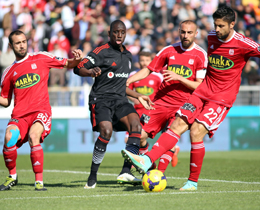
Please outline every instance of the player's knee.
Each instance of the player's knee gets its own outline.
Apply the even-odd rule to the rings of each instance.
[[[40,138],[42,137],[38,134],[34,132],[33,132],[29,134],[29,142],[31,146],[32,146],[36,145],[40,143]]]
[[[205,130],[206,130],[204,126],[200,124],[193,124],[190,129],[190,137],[192,142],[194,142],[201,141],[205,135],[206,134]]]
[[[110,139],[112,135],[112,129],[108,128],[103,128],[100,130],[100,134],[104,137],[108,139]]]
[[[129,132],[133,132],[133,131],[137,132],[141,132],[142,131],[142,127],[139,121],[137,120],[138,121],[133,121],[131,124],[131,131]]]
[[[17,142],[19,138],[20,133],[19,129],[15,128],[17,129],[12,129],[8,132],[6,132],[5,139],[6,145],[7,147],[11,147],[15,145]]]

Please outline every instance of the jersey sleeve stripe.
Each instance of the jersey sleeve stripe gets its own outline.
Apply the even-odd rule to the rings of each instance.
[[[108,43],[106,44],[101,46],[96,48],[96,49],[93,50],[93,53],[97,54],[104,49],[108,49],[110,47]]]
[[[2,84],[2,83],[4,80],[6,75],[7,75],[11,68],[12,68],[13,64],[11,66],[7,67],[4,71],[2,75],[1,82],[1,86]]]
[[[41,52],[34,53],[34,55],[39,55],[37,54],[45,55],[51,58],[56,57],[52,54],[47,52],[39,51]]]
[[[235,39],[245,43],[248,45],[249,45],[254,48],[258,47],[259,45],[255,42],[247,38],[242,37],[244,36],[238,36],[240,35],[236,33],[235,38],[234,36]]]

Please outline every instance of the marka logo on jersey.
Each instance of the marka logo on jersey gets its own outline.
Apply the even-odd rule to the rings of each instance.
[[[213,68],[217,69],[218,70],[227,70],[233,67],[234,66],[234,62],[231,60],[225,57],[218,55],[212,54],[214,55],[209,56],[208,61],[209,65]]]
[[[15,85],[16,88],[21,89],[27,88],[32,86],[36,84],[40,81],[40,76],[38,74],[32,73],[28,73],[30,74],[23,75],[16,80]]]
[[[149,95],[153,94],[154,90],[155,89],[145,86],[140,86],[142,87],[138,87],[136,88],[136,92],[137,92],[141,94],[149,96]]]
[[[185,66],[181,65],[170,65],[169,67],[168,65],[168,70],[172,71],[179,75],[183,76],[184,78],[188,78],[192,76],[192,70],[189,68]]]

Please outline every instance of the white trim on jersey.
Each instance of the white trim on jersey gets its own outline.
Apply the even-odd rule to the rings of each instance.
[[[166,49],[171,47],[175,45],[176,44],[178,44],[176,43],[172,45],[170,45],[165,47],[156,54],[157,57]]]
[[[36,55],[40,54],[45,55],[51,58],[55,57],[56,56],[48,52],[42,51],[38,52],[32,54],[34,55]]]
[[[15,63],[13,63],[13,64],[6,68],[3,72],[1,80],[1,86],[3,82],[5,78],[5,77],[8,73],[9,71]]]
[[[234,37],[237,32],[234,30],[232,35],[230,39],[226,41],[224,41],[218,38],[219,41],[223,43],[227,43],[231,41]]]
[[[20,63],[24,61],[28,58],[30,54],[28,52],[27,55],[22,59],[18,61],[15,61],[15,63]]]
[[[196,74],[196,78],[200,79],[204,79],[206,74],[206,69],[201,69],[203,70],[197,70]]]
[[[216,35],[216,31],[214,30],[211,31],[207,34],[210,36]]]
[[[181,49],[184,51],[189,51],[193,50],[196,46],[197,45],[194,41],[193,43],[193,46],[192,47],[187,49],[183,48],[182,43],[181,45],[181,41],[180,43],[179,41]]]
[[[196,50],[200,51],[204,54],[205,60],[204,66],[206,69],[208,62],[207,52],[202,48],[198,45],[196,45],[195,48]]]
[[[237,40],[238,40],[245,43],[253,48],[256,48],[260,46],[255,42],[245,37],[245,38],[241,35],[237,33],[234,38]]]

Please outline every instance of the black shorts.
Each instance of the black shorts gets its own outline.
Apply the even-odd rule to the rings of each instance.
[[[98,101],[97,103],[93,104],[89,104],[89,106],[91,113],[91,119],[92,127],[93,131],[98,131],[98,124],[103,121],[108,121],[112,123],[114,132],[115,131],[127,131],[127,129],[124,124],[120,122],[120,119],[132,113],[137,113],[132,104],[129,103],[127,98],[118,100],[108,100]]]

